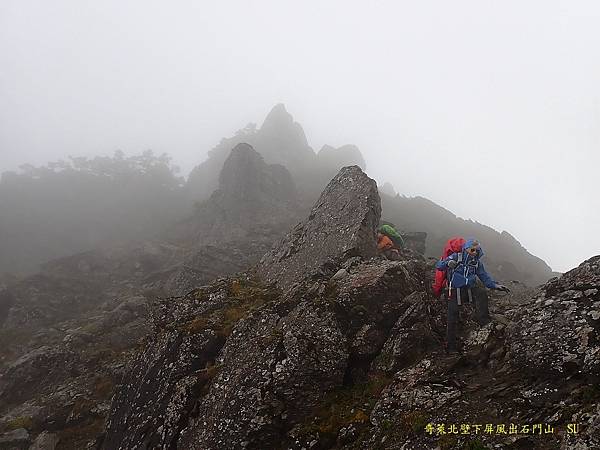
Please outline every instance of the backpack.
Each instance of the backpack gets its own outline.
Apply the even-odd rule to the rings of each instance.
[[[449,239],[446,243],[442,254],[440,258],[441,260],[445,259],[449,256],[454,253],[460,253],[462,250],[462,248],[466,241],[463,237],[454,237]],[[438,299],[440,297],[442,292],[447,285],[446,272],[441,270],[436,270],[434,283],[432,287],[434,296]]]
[[[390,224],[385,224],[380,226],[378,231],[383,234],[389,237],[397,248],[404,248],[404,242],[401,236],[394,227]]]

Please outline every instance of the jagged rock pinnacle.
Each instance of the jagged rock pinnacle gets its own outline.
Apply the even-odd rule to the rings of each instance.
[[[324,263],[354,256],[370,257],[376,254],[376,229],[381,213],[380,200],[375,181],[370,178],[357,166],[349,166],[341,169],[327,186],[313,207],[307,220],[297,226],[270,252],[264,256],[258,267],[258,273],[268,281],[277,283],[282,286],[287,286],[318,270]]]

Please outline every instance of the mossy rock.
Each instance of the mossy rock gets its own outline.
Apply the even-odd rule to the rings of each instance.
[[[323,401],[309,417],[309,419],[301,428],[303,434],[308,435],[317,433],[321,436],[324,434],[331,438],[335,439],[341,428],[354,425],[360,433],[368,433],[369,425],[369,415],[383,389],[391,383],[392,379],[382,374],[378,374],[366,382],[338,388],[325,395]]]
[[[21,416],[23,417],[18,417],[11,420],[5,423],[2,427],[5,431],[11,431],[22,428],[29,430],[33,429],[33,421],[32,417],[26,416]]]
[[[225,287],[228,294],[225,304],[217,310],[199,315],[186,323],[176,327],[178,331],[188,335],[197,334],[207,329],[212,329],[219,337],[227,338],[239,320],[245,318],[253,311],[265,304],[275,300],[278,296],[278,292],[274,289],[254,280],[241,277],[232,279]],[[197,299],[209,299],[210,293],[204,288],[200,288],[188,294]]]

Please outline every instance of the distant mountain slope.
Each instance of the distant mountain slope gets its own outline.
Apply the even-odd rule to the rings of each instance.
[[[176,175],[176,170],[166,155],[155,156],[150,150],[139,155],[127,157],[121,152],[117,152],[111,157],[99,156],[92,159],[77,157],[39,167],[24,165],[20,173],[4,172],[0,179],[0,273],[30,274],[39,269],[39,265],[45,262],[95,248],[152,236],[181,218],[187,213],[187,205],[184,201],[183,179]]]
[[[303,211],[308,209],[333,176],[344,166],[359,165],[364,171],[366,164],[360,150],[351,144],[336,148],[326,145],[316,154],[309,144],[301,126],[280,103],[270,111],[260,128],[250,125],[230,138],[223,139],[191,173],[184,186],[167,156],[156,157],[149,152],[128,159],[118,152],[114,157],[74,158],[71,163],[52,163],[40,168],[29,167],[21,174],[5,173],[0,180],[0,272],[32,274],[42,262],[95,248],[147,239],[176,224],[179,231],[189,225],[191,233],[196,233],[195,245],[222,245],[233,236],[244,254],[248,254],[245,240],[269,244],[274,234],[285,233]],[[553,275],[546,263],[529,253],[508,232],[499,233],[478,223],[458,219],[450,212],[423,198],[410,199],[385,195],[394,193],[393,187],[388,184],[382,187],[384,219],[389,219],[405,231],[428,232],[427,254],[438,257],[445,241],[453,234],[472,235],[481,239],[487,251],[487,262],[492,272],[500,279],[518,279],[533,285],[543,282]],[[233,149],[240,146],[254,149],[237,159],[232,171],[222,170]],[[264,235],[245,239],[249,231],[243,225],[256,223]],[[254,260],[264,248],[262,244],[250,252]],[[236,170],[255,174],[240,178]],[[225,191],[220,176],[228,177]],[[179,221],[194,214],[186,223]],[[192,202],[196,204],[195,213],[191,211]]]
[[[41,271],[21,280],[14,280],[7,289],[0,283],[0,333],[3,326],[30,330],[54,325],[61,321],[93,316],[93,311],[109,300],[149,292],[153,295],[180,295],[217,277],[246,269],[256,262],[301,218],[294,185],[290,174],[283,166],[266,164],[261,156],[247,144],[240,144],[233,149],[222,170],[219,187],[208,200],[199,205],[195,214],[171,227],[168,232],[160,233],[150,238],[119,244],[107,245],[50,261],[41,265]]]
[[[267,164],[261,155],[248,144],[237,144],[230,152],[220,171],[218,187],[207,200],[199,204],[192,215],[172,228],[168,234],[168,239],[193,250],[204,245],[218,245],[226,249],[234,245],[258,245],[253,257],[258,258],[268,250],[277,237],[283,234],[300,219],[299,211],[304,211],[299,201],[295,184],[290,173],[284,166],[277,164]]]
[[[308,196],[311,203],[341,167],[348,165],[358,165],[364,169],[365,165],[364,159],[356,146],[348,145],[336,149],[325,145],[318,154],[310,147],[303,129],[286,110],[284,104],[278,104],[269,112],[259,130],[252,124],[239,131],[232,138],[224,138],[214,149],[210,151],[206,160],[192,170],[187,181],[187,187],[190,197],[196,200],[206,199],[218,186],[218,175],[232,148],[241,143],[247,143],[259,152],[268,164],[283,164],[291,173],[300,192]]]
[[[541,259],[529,253],[512,235],[505,231],[500,233],[492,228],[474,221],[461,219],[442,207],[423,197],[409,197],[397,196],[393,197],[380,193],[382,201],[383,218],[392,222],[399,228],[406,231],[425,231],[427,235],[427,248],[426,252],[427,256],[439,257],[448,238],[455,236],[474,237],[480,240],[485,252],[484,262],[488,270],[496,277],[501,280],[518,280],[527,284],[534,285],[543,283],[555,275],[550,267]]]

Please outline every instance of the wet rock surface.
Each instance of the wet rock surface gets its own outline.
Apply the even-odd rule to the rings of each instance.
[[[595,258],[536,291],[511,282],[512,294],[490,294],[491,323],[478,325],[472,304],[461,307],[461,354],[447,356],[443,351],[446,305],[430,296],[431,264],[413,251],[404,252],[401,262],[370,257],[368,246],[366,251],[348,252],[345,246],[323,246],[313,220],[320,224],[319,207],[335,196],[322,199],[299,229],[310,231],[285,237],[242,282],[257,292],[270,293],[238,315],[217,346],[208,351],[198,342],[194,348],[204,356],[202,368],[188,365],[178,377],[163,385],[178,391],[164,396],[165,401],[156,403],[152,396],[141,406],[123,407],[126,402],[113,402],[109,423],[135,424],[141,414],[148,425],[116,432],[108,426],[104,448],[132,448],[128,436],[138,436],[137,442],[152,442],[161,448],[307,448],[415,448],[594,448],[600,395],[596,387],[595,339],[590,331],[586,342],[573,324],[563,341],[545,345],[527,344],[532,337],[551,342],[552,327],[535,327],[535,323],[549,322],[540,298],[551,307],[560,297],[567,306],[579,299],[572,324],[590,316],[587,326],[593,328],[598,268]],[[224,289],[217,304],[208,299],[199,302],[190,297],[177,303],[188,315],[170,314],[169,329],[180,329],[209,305],[215,315],[226,318],[231,293],[241,280],[229,277],[205,289]],[[318,243],[325,257],[296,272],[304,276],[286,275],[288,268],[299,267],[286,261],[296,253],[310,255],[311,243]],[[567,373],[549,370],[554,362],[563,360],[560,348],[581,355],[579,370]],[[116,399],[125,398],[145,383],[131,375],[117,390]],[[505,426],[508,431],[510,424],[528,425],[515,433],[485,433],[485,426]],[[363,236],[373,236],[377,220],[362,220],[372,214],[354,214],[355,224],[369,223]],[[198,320],[197,334],[210,333],[217,321]],[[191,380],[211,369],[211,378],[202,377],[201,390],[179,380]],[[181,354],[165,345],[153,361],[163,361],[166,355]],[[154,429],[173,439],[169,441],[148,440]],[[536,425],[552,427],[553,433],[532,434],[530,430]],[[253,303],[256,296],[243,293],[238,301]],[[568,424],[580,425],[579,434],[567,433]],[[543,376],[534,370],[529,359],[542,366]],[[378,204],[372,203],[372,213],[378,216]],[[472,431],[453,433],[463,425]],[[450,431],[438,434],[440,424]],[[274,264],[270,271],[265,269],[268,260]],[[129,373],[138,374],[141,367],[134,367]],[[286,282],[275,282],[280,273]],[[162,382],[153,377],[152,386]],[[176,404],[165,399],[182,399]],[[252,278],[264,272],[265,278]],[[162,413],[169,403],[169,414]],[[177,421],[165,419],[173,414]]]
[[[444,300],[434,300],[430,293],[432,262],[408,248],[397,262],[375,257],[375,231],[381,213],[376,186],[358,167],[346,167],[331,182],[306,219],[272,247],[256,268],[206,282],[196,270],[191,253],[186,266],[156,264],[177,257],[177,245],[147,247],[112,283],[112,291],[104,292],[84,322],[77,318],[54,316],[40,309],[47,327],[3,355],[0,383],[0,448],[27,448],[31,445],[61,449],[101,448],[106,450],[144,448],[176,449],[269,448],[312,449],[430,449],[530,448],[535,449],[597,448],[600,423],[598,377],[598,326],[600,299],[600,255],[536,290],[509,282],[511,295],[490,293],[491,322],[481,326],[476,322],[472,304],[462,305],[459,332],[461,354],[446,355],[443,350],[446,322]],[[70,272],[92,273],[92,267],[108,267],[114,259],[85,256],[55,267],[53,284]],[[34,323],[38,318],[22,305],[10,304],[9,312]],[[174,296],[142,295],[134,291],[164,288],[174,291]],[[487,426],[506,425],[506,432],[485,432]],[[537,424],[554,430],[538,434],[531,431]],[[19,304],[19,289],[36,289],[34,284],[11,290]],[[97,271],[95,276],[113,277],[110,271]],[[518,424],[519,431],[509,434],[509,424]],[[578,425],[577,433],[569,432],[569,425]]]
[[[78,449],[94,443],[101,434],[113,391],[138,343],[154,331],[147,304],[158,297],[183,296],[218,277],[242,271],[254,264],[293,223],[296,205],[294,185],[287,170],[281,166],[267,165],[251,147],[243,146],[231,154],[221,178],[220,188],[211,199],[200,206],[201,215],[193,217],[170,232],[153,240],[120,244],[67,257],[47,263],[39,274],[20,280],[6,279],[0,292],[0,425],[26,419],[33,438],[46,429],[57,432],[59,447]]]
[[[561,278],[550,281],[531,302],[511,316],[512,322],[507,331],[509,344],[508,353],[511,363],[519,369],[536,372],[540,377],[580,374],[600,377],[600,258],[593,258],[565,274]]]
[[[113,402],[104,448],[128,448],[134,442],[150,442],[168,449],[171,443],[149,438],[159,430],[166,436],[180,436],[178,445],[182,448],[275,448],[283,438],[291,444],[299,439],[308,439],[298,424],[311,419],[315,408],[319,407],[323,396],[347,385],[366,379],[369,363],[379,352],[391,327],[410,303],[402,301],[412,293],[423,288],[426,279],[415,274],[424,273],[422,261],[394,261],[366,260],[352,267],[347,277],[333,284],[326,279],[321,280],[324,290],[313,289],[313,279],[307,280],[302,287],[286,295],[246,279],[239,289],[252,289],[254,294],[244,294],[244,301],[252,301],[254,306],[236,314],[240,317],[216,355],[195,344],[194,351],[205,358],[197,367],[189,365],[175,377],[151,372],[146,383],[139,375],[150,359],[163,369],[175,370],[166,358],[181,352],[164,342],[170,334],[158,333],[149,349],[160,348],[158,355],[140,357],[130,370],[131,376],[121,385]],[[223,319],[201,319],[204,309],[217,308],[213,314],[228,316],[232,288],[243,281],[228,279],[223,290],[212,291],[218,286],[208,288],[218,300],[218,305],[210,303],[211,295],[202,303],[187,297],[184,315],[175,314],[167,328],[185,329],[192,316],[203,337],[216,324],[223,323]],[[208,362],[215,376],[201,389],[192,390],[193,396],[182,394],[181,379],[195,379],[208,368],[202,366]],[[173,406],[178,418],[187,417],[180,425],[179,433],[172,433],[164,412],[169,399],[194,398],[193,406],[184,401]],[[144,392],[153,393],[144,397],[148,403],[139,406],[130,396],[134,394],[144,396]],[[162,396],[161,378],[168,380],[164,385],[168,393]],[[267,297],[257,296],[257,292],[270,293]],[[119,433],[117,423],[124,427]],[[135,424],[143,417],[138,429]],[[364,330],[381,330],[373,333]],[[177,389],[177,394],[168,390]]]
[[[281,286],[288,286],[322,269],[325,263],[337,269],[342,260],[355,256],[371,257],[376,253],[375,229],[378,223],[381,211],[380,201],[375,181],[366,176],[358,166],[350,166],[342,169],[329,183],[313,207],[307,219],[298,225],[272,250],[262,258],[257,268],[258,274],[268,282],[276,283]]]

